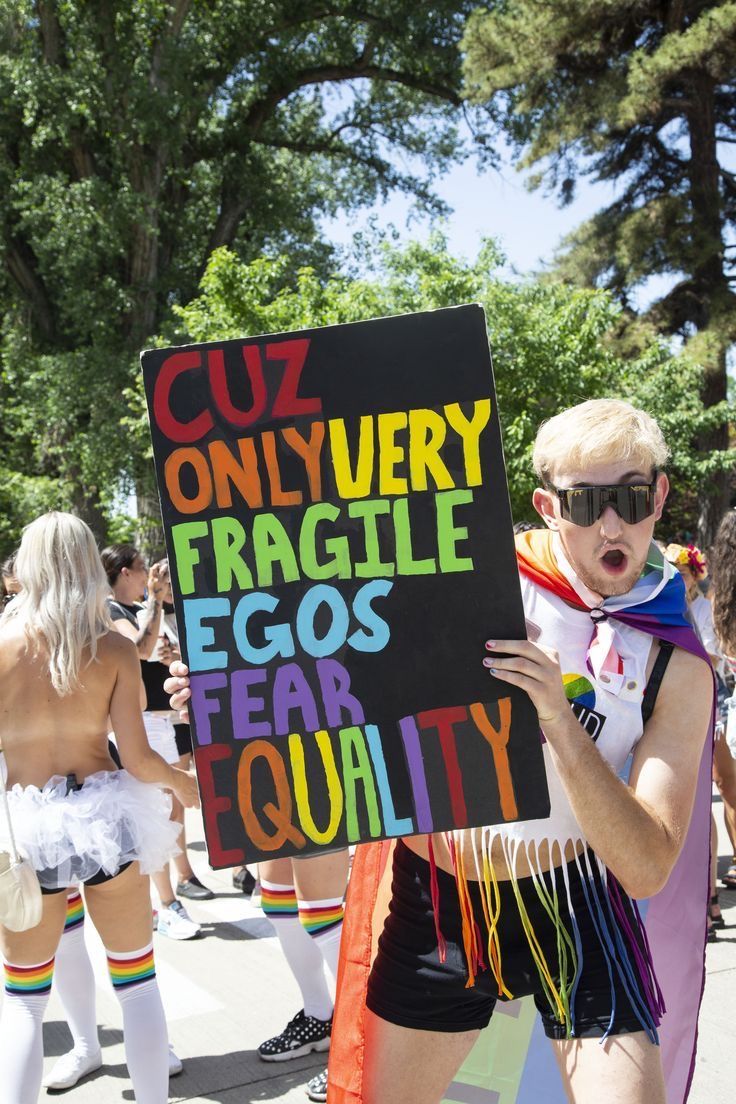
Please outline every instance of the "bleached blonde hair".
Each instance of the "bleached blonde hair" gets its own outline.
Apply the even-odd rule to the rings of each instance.
[[[616,399],[592,399],[565,410],[543,423],[538,432],[533,449],[533,466],[538,477],[545,486],[553,482],[553,473],[564,468],[581,473],[593,465],[620,460],[630,462],[633,468],[644,470],[663,468],[669,459],[670,452],[659,426],[651,416],[625,401]]]
[[[34,519],[24,531],[15,564],[15,575],[22,589],[4,611],[0,624],[13,621],[23,626],[28,640],[38,646],[42,637],[49,651],[49,672],[53,687],[59,695],[66,695],[79,686],[79,674],[85,649],[89,650],[91,663],[96,659],[98,641],[112,626],[105,602],[110,590],[92,532],[82,520],[71,514],[53,511]]]

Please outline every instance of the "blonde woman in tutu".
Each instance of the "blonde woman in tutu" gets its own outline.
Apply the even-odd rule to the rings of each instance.
[[[53,976],[54,956],[64,926],[68,887],[82,885],[88,911],[106,947],[112,983],[122,1007],[127,1063],[138,1104],[163,1104],[168,1098],[168,1054],[166,1024],[155,978],[148,873],[161,867],[176,847],[177,826],[169,819],[171,801],[163,788],[173,791],[185,807],[199,805],[195,777],[168,764],[148,746],[140,712],[140,668],[135,646],[112,629],[105,603],[108,585],[91,531],[79,518],[55,511],[37,519],[25,531],[15,565],[21,592],[0,617],[0,739],[6,758],[8,797],[18,846],[37,871],[44,896],[42,921],[36,928],[19,934],[0,927],[6,984],[0,1020],[0,1085],[3,1104],[36,1104],[42,1077],[42,1021]],[[124,769],[119,770],[109,755],[107,733],[114,728]]]

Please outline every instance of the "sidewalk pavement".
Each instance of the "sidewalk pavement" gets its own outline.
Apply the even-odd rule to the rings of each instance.
[[[280,1031],[301,1006],[299,992],[281,954],[271,925],[231,883],[231,871],[209,871],[199,814],[187,814],[192,861],[198,876],[219,894],[213,902],[186,902],[189,913],[202,925],[203,937],[182,943],[155,936],[157,969],[173,1046],[184,1063],[184,1072],[170,1081],[171,1100],[202,1104],[249,1104],[265,1100],[277,1104],[306,1104],[304,1084],[324,1067],[324,1054],[281,1063],[264,1063],[255,1051],[260,1042]],[[721,903],[728,926],[707,951],[707,980],[701,1016],[699,1055],[689,1104],[731,1104],[733,1097],[730,1064],[736,1008],[736,891],[721,891]],[[104,1067],[63,1095],[72,1104],[110,1104],[134,1100],[125,1064],[119,1006],[108,981],[104,950],[90,923],[84,925],[97,980],[97,1012]],[[71,1046],[71,1040],[58,999],[52,991],[44,1028],[45,1070]],[[730,852],[719,801],[714,799],[722,869]],[[40,1100],[51,1099],[43,1089]]]

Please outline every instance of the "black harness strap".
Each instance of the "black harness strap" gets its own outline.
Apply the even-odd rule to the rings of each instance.
[[[659,651],[644,692],[641,709],[644,726],[648,722],[653,713],[659,690],[668,664],[674,648],[673,643],[663,640],[659,640]]]

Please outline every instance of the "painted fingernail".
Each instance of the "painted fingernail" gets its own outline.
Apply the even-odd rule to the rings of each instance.
[[[489,649],[495,649],[496,647],[496,642],[494,641],[487,641],[485,646]]]
[[[491,658],[487,657],[482,660],[483,665],[487,667],[491,667],[494,661]]]
[[[497,670],[495,667],[491,667],[490,666],[489,671],[490,674],[495,676],[497,674]]]

